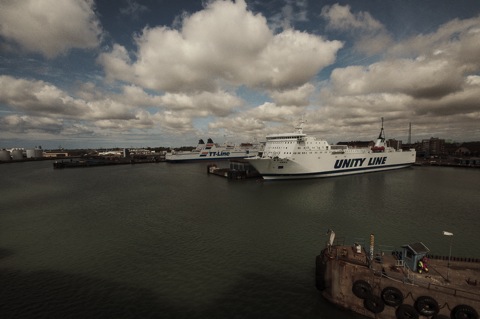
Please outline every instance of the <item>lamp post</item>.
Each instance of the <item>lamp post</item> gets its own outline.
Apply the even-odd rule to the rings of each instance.
[[[445,236],[449,236],[450,238],[449,256],[448,260],[447,271],[447,281],[449,281],[449,271],[451,258],[452,242],[453,237],[453,233],[445,231],[443,231],[443,235]]]

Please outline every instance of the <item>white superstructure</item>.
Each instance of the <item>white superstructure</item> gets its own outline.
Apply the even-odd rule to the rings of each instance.
[[[262,153],[257,156],[247,159],[254,168],[261,174],[264,179],[290,179],[326,177],[355,174],[403,168],[410,166],[415,162],[416,153],[413,148],[406,151],[395,149],[386,145],[382,120],[382,126],[380,134],[374,146],[370,148],[355,148],[344,145],[331,145],[325,140],[309,136],[303,132],[303,122],[297,127],[294,133],[273,134],[266,137],[266,144]]]
[[[177,163],[182,162],[205,161],[207,160],[212,161],[245,158],[256,156],[262,148],[258,143],[253,144],[251,143],[240,144],[239,146],[235,145],[219,145],[213,142],[213,140],[209,138],[206,145],[201,138],[195,150],[191,151],[173,151],[166,154],[165,159],[168,162]]]

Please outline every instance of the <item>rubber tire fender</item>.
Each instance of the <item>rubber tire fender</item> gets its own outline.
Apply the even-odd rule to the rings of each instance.
[[[381,313],[384,309],[385,307],[385,305],[383,301],[380,297],[374,295],[370,297],[365,299],[364,300],[364,307],[368,310],[375,314]]]
[[[419,314],[416,309],[412,306],[407,304],[402,304],[397,308],[395,313],[397,319],[417,319],[419,318]]]
[[[438,303],[434,298],[427,296],[421,296],[416,299],[416,300],[414,305],[419,314],[429,317],[430,316],[436,315],[439,311],[439,307]]]
[[[394,307],[396,307],[402,304],[404,299],[403,293],[398,289],[394,287],[386,287],[382,290],[381,295],[382,299],[386,305]]]
[[[461,319],[465,318],[472,319],[477,319],[480,317],[479,316],[477,312],[473,307],[466,305],[461,304],[457,306],[452,309],[451,314],[451,318],[454,319]]]
[[[363,299],[366,299],[372,296],[372,289],[371,285],[367,282],[363,280],[358,280],[356,281],[355,281],[352,287],[352,291],[356,297]]]

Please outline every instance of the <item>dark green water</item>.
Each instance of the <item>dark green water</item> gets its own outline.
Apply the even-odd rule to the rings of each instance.
[[[51,161],[0,165],[0,318],[359,318],[336,308],[322,299],[314,285],[315,257],[324,246],[326,229],[332,228],[352,242],[358,237],[368,238],[374,232],[377,244],[398,246],[420,240],[435,254],[448,255],[449,239],[441,235],[443,230],[453,232],[452,256],[480,257],[479,234],[480,170],[430,167],[421,167],[362,175],[299,181],[265,182],[252,180],[232,181],[206,174],[206,164],[169,164],[165,163],[74,169],[54,170]]]

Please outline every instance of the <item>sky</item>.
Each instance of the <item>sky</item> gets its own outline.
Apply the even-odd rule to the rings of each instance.
[[[0,148],[41,146],[45,148],[174,147],[196,145],[198,139],[212,138],[217,143],[264,141],[267,134],[292,132],[299,121],[304,121],[304,132],[336,143],[340,141],[373,140],[378,136],[383,118],[386,137],[408,142],[410,124],[412,142],[435,137],[456,142],[480,141],[480,0],[404,0],[334,1],[312,0],[228,0],[224,1],[160,0],[0,0]]]

